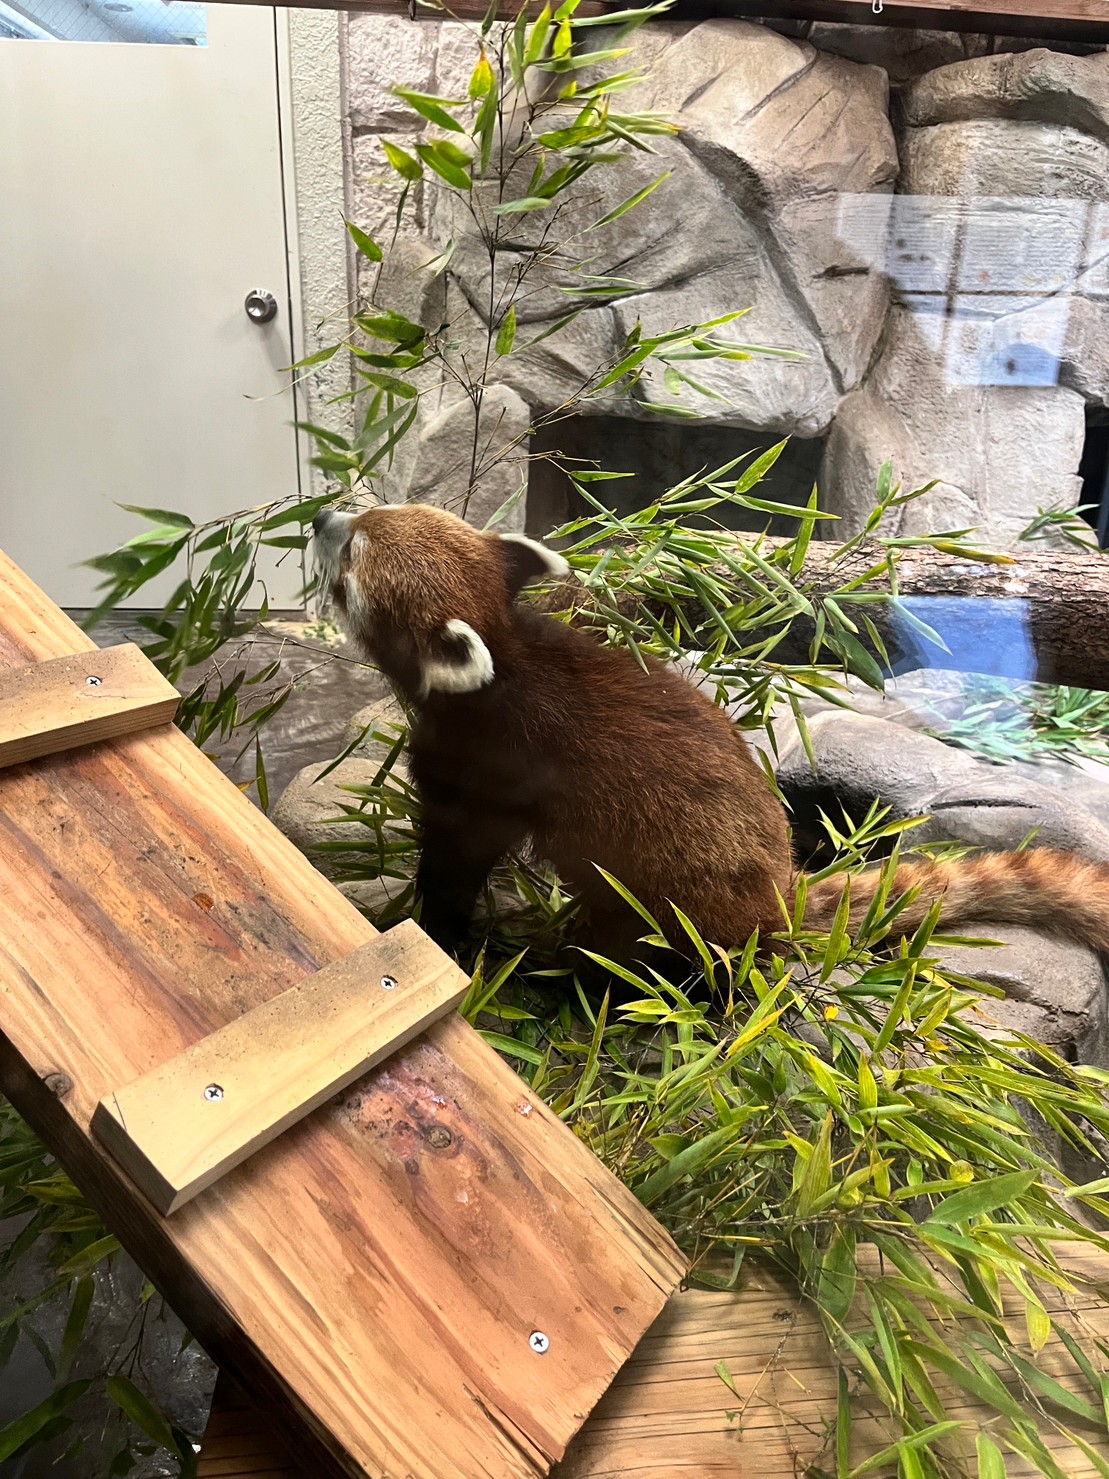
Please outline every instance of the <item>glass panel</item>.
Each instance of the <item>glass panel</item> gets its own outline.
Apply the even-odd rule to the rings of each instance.
[[[0,0],[0,39],[25,39],[205,46],[207,42],[207,6],[199,0]]]

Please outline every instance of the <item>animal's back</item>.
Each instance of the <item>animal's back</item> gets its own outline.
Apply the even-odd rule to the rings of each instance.
[[[789,893],[791,859],[784,811],[730,720],[711,700],[672,669],[647,658],[644,668],[630,652],[603,647],[593,638],[537,613],[521,611],[513,629],[519,646],[501,670],[520,707],[513,732],[542,773],[555,775],[536,835],[537,846],[598,912],[624,912],[596,865],[615,875],[666,927],[676,924],[668,904],[675,901],[708,938],[744,938],[757,926],[776,928],[782,921],[775,889]]]

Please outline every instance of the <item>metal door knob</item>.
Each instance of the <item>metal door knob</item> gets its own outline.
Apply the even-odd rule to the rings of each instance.
[[[264,290],[252,290],[246,297],[244,305],[246,314],[251,321],[258,324],[267,323],[276,317],[278,310],[278,303],[273,294]]]

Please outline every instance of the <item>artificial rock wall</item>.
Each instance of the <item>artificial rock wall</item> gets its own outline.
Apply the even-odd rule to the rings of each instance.
[[[677,139],[659,141],[659,157],[636,156],[607,183],[611,203],[591,189],[590,220],[669,166],[674,174],[643,206],[597,234],[594,272],[616,271],[643,289],[597,302],[533,353],[505,360],[485,409],[490,444],[525,433],[535,411],[556,407],[592,368],[613,354],[638,319],[649,333],[751,307],[738,329],[743,340],[800,351],[804,359],[711,364],[702,376],[725,400],[689,399],[719,429],[721,450],[780,438],[820,439],[820,500],[852,529],[870,505],[878,467],[889,456],[908,487],[936,481],[931,493],[901,511],[902,532],[976,525],[998,542],[1011,541],[1041,507],[1074,506],[1088,411],[1109,405],[1109,52],[1076,55],[996,38],[865,27],[794,25],[795,36],[745,21],[715,20],[693,25],[653,23],[641,31],[635,60],[653,73],[630,105],[666,111],[682,128]],[[391,235],[398,186],[382,170],[381,135],[403,144],[410,117],[387,90],[394,83],[448,96],[462,96],[476,56],[470,27],[354,14],[344,26],[350,214],[378,237]],[[452,339],[475,334],[488,294],[488,265],[472,228],[432,186],[415,186],[391,288],[428,327],[448,322]],[[420,437],[410,438],[394,471],[391,494],[457,504],[469,470],[468,408],[446,384],[424,400]],[[511,458],[484,481],[470,513],[480,521],[519,485],[524,464]],[[556,272],[519,310],[534,332],[568,309]],[[662,391],[645,382],[632,397],[596,405],[596,413],[651,422],[643,400]],[[412,274],[453,238],[451,268],[434,282]],[[542,228],[539,215],[519,217],[518,246]],[[678,456],[672,480],[692,471]]]

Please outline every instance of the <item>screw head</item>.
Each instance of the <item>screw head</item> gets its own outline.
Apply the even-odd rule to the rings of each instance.
[[[536,1330],[531,1333],[528,1343],[531,1350],[535,1353],[540,1355],[544,1355],[550,1350],[550,1339],[544,1332]]]
[[[215,1102],[221,1100],[224,1096],[225,1092],[222,1086],[214,1083],[207,1085],[202,1094],[207,1102]]]
[[[389,975],[381,977],[380,984],[381,988],[387,991],[391,991],[396,989],[398,985],[397,979]]]
[[[86,685],[92,687],[102,686],[103,679],[98,676],[90,675],[86,677]]]
[[[426,1139],[431,1146],[438,1149],[444,1149],[450,1146],[453,1140],[452,1133],[445,1127],[440,1125],[434,1125],[427,1132]]]

